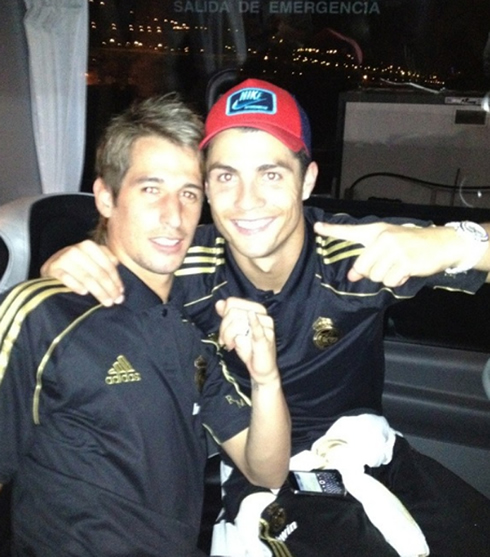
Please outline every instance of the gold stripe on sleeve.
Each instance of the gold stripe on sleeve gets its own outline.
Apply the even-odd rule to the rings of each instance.
[[[81,322],[97,310],[103,308],[102,304],[98,304],[87,311],[76,319],[57,336],[52,342],[49,348],[44,355],[38,367],[36,375],[36,384],[33,401],[33,420],[36,425],[40,425],[39,408],[39,403],[42,387],[42,378],[44,370],[53,352],[63,338]]]
[[[56,279],[38,279],[31,281],[23,282],[12,289],[10,293],[6,297],[0,307],[0,339],[1,339],[13,315],[17,312],[19,308],[25,301],[30,296],[37,290],[44,289],[56,286],[63,286]]]
[[[66,287],[62,286],[58,281],[34,281],[34,283],[24,283],[12,291],[0,308],[0,384],[2,381],[10,358],[10,354],[20,332],[22,325],[28,314],[46,299],[55,294],[71,291]],[[37,295],[36,290],[42,290]]]

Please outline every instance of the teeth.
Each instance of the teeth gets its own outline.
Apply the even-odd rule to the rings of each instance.
[[[155,238],[153,241],[159,245],[164,246],[170,247],[174,246],[178,244],[179,240],[175,239],[165,238]]]
[[[249,230],[254,230],[262,228],[268,224],[271,220],[269,217],[264,219],[246,220],[237,220],[235,221],[238,227]]]

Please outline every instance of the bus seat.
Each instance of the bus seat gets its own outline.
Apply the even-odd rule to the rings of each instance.
[[[38,196],[23,197],[0,206],[0,293],[21,281],[39,276],[41,266],[48,257],[63,247],[87,238],[97,221],[97,213],[93,195],[88,193],[72,193],[68,194],[42,194]]]

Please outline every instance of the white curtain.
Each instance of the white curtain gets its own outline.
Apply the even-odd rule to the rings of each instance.
[[[24,20],[28,46],[34,135],[42,185],[43,193],[74,192],[79,191],[83,167],[85,137],[86,81],[88,39],[88,0],[24,0],[27,9]]]

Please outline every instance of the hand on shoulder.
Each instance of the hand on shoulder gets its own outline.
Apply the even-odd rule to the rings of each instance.
[[[53,255],[44,263],[41,269],[41,276],[55,278],[59,280],[73,291],[81,295],[91,294],[102,304],[108,306],[122,302],[124,298],[124,289],[117,270],[118,260],[107,247],[99,245],[89,239],[80,243],[64,248]]]

